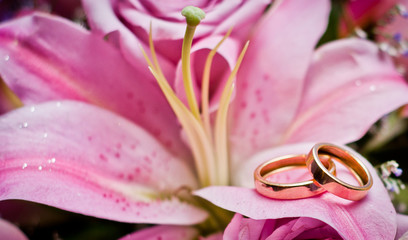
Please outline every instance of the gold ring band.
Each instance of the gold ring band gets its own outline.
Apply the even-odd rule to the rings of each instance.
[[[371,175],[366,167],[358,158],[355,154],[350,151],[329,143],[319,143],[314,146],[309,153],[306,160],[306,165],[312,174],[316,184],[327,190],[329,192],[343,198],[356,201],[361,199],[366,196],[367,192],[371,187],[373,183]],[[326,168],[319,158],[320,154],[326,154],[334,157],[338,161],[347,167],[360,184],[360,186],[355,186],[347,183],[339,179]]]
[[[326,191],[318,185],[315,184],[313,180],[293,183],[276,183],[268,181],[267,178],[273,174],[285,170],[293,168],[306,167],[306,154],[301,155],[289,155],[272,159],[257,167],[254,173],[255,187],[258,192],[266,197],[278,199],[295,199],[311,197]],[[335,165],[331,159],[331,156],[321,154],[319,162],[329,170],[330,174],[335,175],[336,171]]]

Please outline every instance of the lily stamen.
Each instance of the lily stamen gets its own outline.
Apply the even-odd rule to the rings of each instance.
[[[249,45],[249,41],[247,41],[242,50],[237,60],[236,64],[229,77],[226,83],[222,93],[216,118],[215,125],[215,137],[214,135],[215,142],[214,146],[216,151],[217,167],[218,174],[219,178],[219,183],[226,186],[229,182],[229,162],[228,153],[227,122],[227,116],[229,105],[230,100],[233,92],[234,86],[234,79],[237,73],[244,56]]]
[[[190,50],[194,31],[191,26],[195,27],[203,17],[202,13],[194,8],[193,12],[189,11],[182,15],[186,16],[188,25],[183,43],[182,64],[183,80],[189,104],[189,107],[185,106],[183,102],[179,99],[163,74],[158,62],[153,43],[151,28],[149,35],[149,43],[152,59],[152,61],[141,46],[141,50],[149,66],[149,68],[166,98],[181,124],[188,138],[190,147],[194,158],[196,170],[202,187],[213,185],[228,185],[229,181],[229,166],[227,146],[227,116],[229,104],[234,86],[233,81],[246,51],[248,46],[248,41],[239,56],[238,60],[227,81],[224,87],[216,117],[214,129],[211,128],[209,108],[209,79],[212,61],[213,57],[220,46],[230,34],[232,30],[231,28],[227,33],[211,52],[207,58],[203,74],[202,105],[203,112],[201,117],[192,86],[192,81],[190,67]],[[196,12],[200,15],[197,17],[193,16]]]
[[[201,99],[201,107],[203,122],[205,128],[208,135],[210,139],[212,139],[211,126],[210,120],[209,105],[209,89],[210,75],[213,58],[221,45],[229,36],[231,33],[233,28],[230,28],[225,35],[221,40],[210,52],[207,57],[205,64],[202,78]]]
[[[191,111],[196,118],[201,121],[199,110],[192,83],[191,71],[190,66],[191,66],[190,59],[190,51],[196,27],[205,16],[205,13],[200,9],[192,6],[188,6],[182,10],[182,15],[186,17],[187,25],[182,47],[182,57],[181,55],[182,65],[183,81],[187,99]]]

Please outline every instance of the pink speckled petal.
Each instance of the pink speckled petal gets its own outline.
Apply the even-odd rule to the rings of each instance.
[[[28,240],[28,239],[17,227],[6,221],[0,218],[0,239],[9,240]]]
[[[283,133],[294,116],[300,100],[306,72],[315,46],[319,38],[326,28],[327,20],[330,9],[329,1],[324,0],[311,2],[286,0],[284,1],[275,1],[274,6],[267,14],[254,33],[247,52],[237,77],[236,97],[231,109],[233,122],[231,126],[231,142],[234,155],[232,157],[234,161],[243,159],[263,148],[269,147],[279,142]]]
[[[198,234],[197,229],[191,227],[185,226],[177,226],[163,225],[161,226],[156,226],[137,231],[137,232],[125,236],[119,239],[122,240],[144,240],[148,239],[169,240],[181,239],[184,240],[192,240],[197,238]]]
[[[371,125],[384,115],[407,103],[408,103],[408,85],[402,77],[395,69],[391,59],[385,54],[381,52],[375,44],[362,39],[348,39],[334,42],[323,46],[315,52],[312,64],[308,73],[303,97],[297,115],[287,130],[284,142],[319,141],[333,141],[344,143],[354,141],[363,136]]]
[[[249,176],[243,176],[241,180],[241,185],[247,186],[252,188],[234,187],[211,187],[202,189],[195,192],[198,196],[202,197],[223,208],[257,220],[302,217],[315,218],[329,225],[338,232],[340,236],[346,239],[393,239],[397,230],[395,210],[390,200],[387,192],[371,164],[361,156],[355,153],[364,163],[372,174],[373,180],[373,186],[369,191],[367,196],[363,199],[359,201],[351,201],[343,199],[329,193],[324,193],[316,197],[296,200],[277,200],[264,197],[257,193],[253,188],[253,171],[260,164],[271,158],[288,154],[294,154],[307,153],[314,144],[309,143],[304,143],[295,145],[287,145],[282,148],[271,149],[255,156],[249,160],[247,164],[241,166],[242,169],[247,169],[240,172],[236,172],[236,175],[243,175],[249,171]],[[338,176],[343,179],[350,182],[350,175],[343,170],[338,172]],[[293,176],[289,176],[289,180],[296,178]],[[349,147],[348,151],[353,151]]]
[[[145,74],[132,68],[124,59],[118,50],[111,46],[100,37],[67,20],[43,14],[36,14],[0,25],[0,75],[10,87],[22,100],[26,104],[33,104],[50,100],[61,99],[74,99],[92,103],[114,111],[133,121],[155,135],[164,144],[185,155],[186,149],[179,139],[179,127],[177,120],[158,86],[150,73]],[[143,65],[147,70],[147,65],[143,59]]]
[[[197,182],[192,171],[185,163],[171,154],[151,135],[131,122],[106,110],[82,102],[63,101],[61,102],[49,102],[39,105],[24,107],[3,115],[0,119],[0,170],[0,199],[20,199],[32,201],[87,215],[125,222],[172,224],[192,224],[200,222],[207,217],[204,211],[177,198],[177,192],[185,188],[197,188]]]

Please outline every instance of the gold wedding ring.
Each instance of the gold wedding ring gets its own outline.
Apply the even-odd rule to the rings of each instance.
[[[306,160],[306,164],[313,176],[315,183],[329,192],[343,198],[356,201],[361,199],[367,195],[368,190],[372,187],[373,181],[370,173],[366,167],[358,157],[352,152],[335,145],[328,143],[319,143],[314,146],[309,153]],[[327,169],[320,159],[320,154],[328,154],[348,168],[359,183],[359,186],[349,184],[339,179]]]
[[[294,168],[306,167],[306,154],[301,155],[289,155],[272,159],[259,166],[254,172],[255,186],[258,192],[266,197],[278,199],[295,199],[311,197],[326,191],[311,180],[293,183],[279,183],[268,181],[267,178],[276,173]],[[329,173],[333,176],[336,174],[336,170],[335,165],[331,159],[332,157],[328,155],[320,154],[318,157],[320,162]]]

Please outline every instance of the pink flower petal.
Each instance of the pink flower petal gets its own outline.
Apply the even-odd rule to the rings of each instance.
[[[110,34],[116,30],[118,33],[119,40],[123,53],[127,59],[133,62],[142,55],[136,48],[139,42],[146,43],[151,22],[153,26],[152,32],[154,37],[156,49],[160,56],[163,56],[175,65],[181,57],[181,45],[186,26],[185,19],[181,14],[181,10],[186,6],[191,4],[184,1],[135,1],[131,0],[123,1],[94,1],[84,0],[83,2],[92,30],[106,34]],[[212,34],[219,34],[223,35],[230,27],[234,26],[239,30],[233,32],[233,36],[240,39],[246,40],[252,26],[262,15],[270,0],[246,1],[238,0],[240,1],[195,1],[194,6],[202,8],[206,13],[206,17],[196,30],[195,39],[202,38]],[[164,65],[165,62],[163,58],[160,64]]]
[[[224,235],[224,239],[249,239],[247,240],[256,239],[328,239],[340,239],[340,237],[336,231],[332,228],[319,220],[305,217],[295,218],[272,219],[264,220],[256,220],[248,218],[243,218],[241,214],[236,214],[226,229]]]
[[[254,189],[235,187],[211,187],[199,190],[195,192],[195,194],[208,200],[216,205],[231,211],[236,212],[257,220],[302,217],[315,218],[329,225],[339,233],[344,239],[394,239],[397,228],[395,218],[396,214],[387,192],[373,167],[362,156],[358,155],[368,168],[372,175],[374,183],[367,196],[362,200],[353,202],[335,196],[329,193],[325,193],[317,197],[295,200],[275,200],[264,197],[257,193]],[[240,168],[246,168],[250,175],[246,176],[247,182],[242,179],[244,187],[254,183],[252,179],[253,171],[259,163],[274,157],[290,154],[308,153],[312,145],[308,143],[305,144],[289,145],[282,149],[278,148],[261,153],[248,161],[252,163],[244,165]],[[348,182],[349,180],[341,170],[338,174],[341,178],[346,177]],[[238,172],[236,174],[244,174],[245,171]]]
[[[0,179],[0,199],[22,199],[50,205],[66,210],[97,217],[126,222],[158,223],[165,224],[194,224],[202,221],[207,217],[205,212],[177,198],[177,194],[185,188],[195,189],[197,185],[194,174],[186,164],[172,155],[151,135],[131,122],[106,110],[80,102],[63,101],[61,102],[50,102],[39,105],[23,107],[2,116],[0,120]]]
[[[28,239],[17,227],[6,221],[0,218],[0,239],[9,240],[28,240]]]
[[[398,214],[396,215],[397,219],[397,227],[398,225],[396,237],[395,239],[398,239],[404,235],[406,235],[407,239],[408,239],[408,215]]]
[[[231,110],[234,121],[231,127],[233,152],[240,156],[232,158],[244,158],[256,151],[273,145],[280,141],[280,137],[288,126],[294,115],[300,100],[305,75],[315,46],[320,36],[325,30],[330,9],[329,1],[316,1],[310,2],[286,0],[275,2],[273,8],[267,13],[263,22],[259,25],[252,38],[246,55],[237,77],[237,95]]]
[[[258,220],[258,221],[250,219],[244,219],[244,217],[240,214],[235,214],[233,218],[227,227],[224,232],[224,239],[241,239],[239,240],[261,239],[262,231],[266,220]]]
[[[0,28],[0,56],[3,61],[0,65],[1,76],[10,87],[22,100],[26,104],[32,104],[55,99],[75,99],[96,104],[116,112],[132,120],[152,133],[165,145],[175,151],[185,154],[186,149],[179,139],[179,126],[175,117],[161,91],[150,73],[145,74],[132,68],[123,58],[120,53],[101,38],[88,32],[80,27],[69,21],[43,14],[37,14],[3,24]],[[147,69],[147,64],[144,63],[143,67]]]
[[[345,143],[357,140],[364,135],[370,126],[382,116],[408,102],[408,85],[395,69],[390,58],[380,52],[376,45],[367,41],[358,39],[349,39],[337,41],[326,45],[316,51],[307,78],[303,96],[298,113],[288,130],[284,141],[289,142],[312,141],[333,141]]]
[[[186,240],[191,239],[196,239],[198,235],[198,231],[194,228],[185,226],[179,226],[164,225],[160,226],[156,226],[144,229],[128,235],[119,240],[144,240],[148,239],[169,240],[181,239]]]
[[[158,37],[155,39],[159,41],[166,40],[182,40],[186,26],[185,19],[181,14],[182,9],[191,4],[184,1],[133,1],[129,0],[112,4],[111,8],[118,8],[117,13],[124,21],[129,26],[131,26],[136,35],[140,38],[148,33],[149,25],[151,21],[157,28],[153,30],[153,35]],[[240,30],[233,32],[233,36],[245,40],[248,36],[249,31],[256,21],[261,17],[270,1],[269,0],[249,1],[240,0],[236,1],[198,1],[194,2],[194,6],[201,8],[206,14],[205,18],[196,29],[196,39],[213,34],[224,34],[233,26]],[[87,8],[90,9],[94,7],[95,3],[89,3]]]
[[[200,236],[199,239],[200,240],[222,240],[223,238],[223,233],[219,232],[218,233],[214,233],[208,236],[204,237]]]
[[[139,47],[140,45],[145,46],[144,41],[135,36],[133,32],[123,23],[121,22],[120,17],[115,14],[118,9],[118,4],[122,1],[112,0],[101,0],[97,2],[93,1],[83,0],[82,4],[87,16],[87,20],[90,25],[92,32],[102,35],[107,37],[109,41],[118,47],[127,61],[135,68],[147,75],[152,76],[148,69],[143,55]],[[174,65],[164,58],[158,52],[157,56],[164,74],[171,81],[174,77]],[[153,29],[155,29],[155,25],[153,23]],[[145,41],[147,36],[143,36]],[[150,20],[146,23],[150,24]]]

